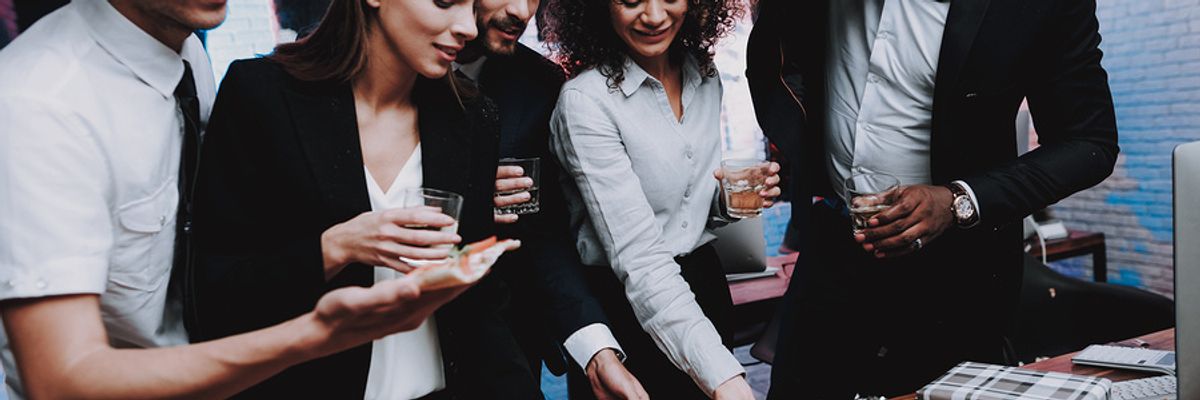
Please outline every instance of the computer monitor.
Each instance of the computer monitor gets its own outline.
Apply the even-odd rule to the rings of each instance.
[[[1178,399],[1200,399],[1200,141],[1177,146],[1173,156],[1174,229],[1175,298],[1176,304],[1176,338]]]

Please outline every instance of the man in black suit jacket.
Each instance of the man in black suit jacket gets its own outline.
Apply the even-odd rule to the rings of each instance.
[[[479,35],[459,55],[460,73],[478,82],[483,94],[495,102],[500,112],[500,158],[540,158],[540,210],[535,214],[519,215],[497,215],[501,236],[522,239],[522,249],[505,256],[495,268],[496,274],[504,278],[512,289],[511,321],[513,333],[523,349],[532,371],[537,374],[543,361],[553,373],[560,375],[569,368],[564,353],[586,372],[592,393],[600,397],[636,398],[645,396],[639,383],[623,366],[619,346],[607,327],[607,318],[583,279],[582,264],[569,232],[569,218],[560,184],[561,169],[549,149],[549,120],[564,80],[563,69],[516,41],[539,6],[539,0],[485,0],[476,3],[476,16]],[[533,183],[521,173],[503,167],[498,170],[497,190],[527,189]],[[496,197],[497,206],[527,201],[530,194],[522,192],[515,195]],[[588,385],[575,383],[571,390],[587,390]]]
[[[1009,339],[1021,280],[1021,218],[1103,180],[1111,173],[1118,152],[1115,119],[1105,71],[1101,67],[1095,0],[970,0],[905,2],[818,0],[762,0],[748,49],[748,74],[758,118],[766,135],[793,161],[795,199],[823,196],[807,213],[797,213],[805,229],[800,261],[781,310],[781,326],[771,386],[771,398],[851,398],[855,393],[895,395],[915,390],[962,360],[1012,363]],[[917,150],[896,146],[873,152],[850,146],[851,165],[887,165],[897,158],[913,161],[896,169],[925,170],[925,179],[910,180],[900,191],[900,199],[862,234],[852,235],[840,189],[838,146],[875,135],[878,130],[925,141]],[[1027,99],[1039,136],[1040,148],[1018,158],[1014,119],[1023,99]],[[861,118],[844,125],[846,103]],[[895,114],[910,113],[905,125],[895,125]],[[859,55],[847,43],[855,39],[865,45]],[[888,110],[889,100],[912,106]],[[933,19],[921,24],[897,16]],[[926,66],[911,61],[925,55]],[[844,84],[859,78],[858,86]]]

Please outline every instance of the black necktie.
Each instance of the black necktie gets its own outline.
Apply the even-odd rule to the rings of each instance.
[[[183,60],[184,68],[184,73],[174,92],[175,97],[180,108],[184,119],[183,140],[179,174],[180,213],[189,213],[193,182],[196,175],[200,143],[199,123],[200,119],[199,102],[192,71],[188,62]],[[186,228],[188,219],[182,219],[177,221]]]
[[[181,110],[184,122],[183,133],[183,143],[180,162],[178,183],[179,197],[176,224],[176,232],[174,258],[169,290],[176,296],[185,295],[179,291],[185,283],[181,281],[186,275],[187,262],[190,256],[191,213],[192,209],[191,205],[194,183],[197,173],[201,139],[200,134],[200,119],[199,102],[192,70],[188,61],[183,61],[184,73],[174,92],[174,96]]]

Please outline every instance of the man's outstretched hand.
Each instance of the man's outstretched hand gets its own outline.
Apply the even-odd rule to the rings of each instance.
[[[329,292],[321,298],[313,312],[305,316],[311,323],[313,330],[309,339],[316,342],[311,348],[318,351],[320,356],[339,352],[394,333],[416,329],[440,307],[452,300],[472,285],[467,285],[423,292],[418,288],[418,280],[411,277],[405,277],[376,283],[370,287],[346,287]]]
[[[614,350],[610,349],[604,349],[597,353],[588,364],[585,372],[591,385],[593,393],[598,400],[619,399],[648,399],[649,397],[639,382],[624,366],[618,358]]]

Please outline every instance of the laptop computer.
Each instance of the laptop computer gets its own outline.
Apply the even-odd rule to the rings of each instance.
[[[1200,399],[1200,141],[1178,146],[1174,151],[1173,164],[1174,222],[1174,243],[1176,322],[1177,383],[1179,399]]]

